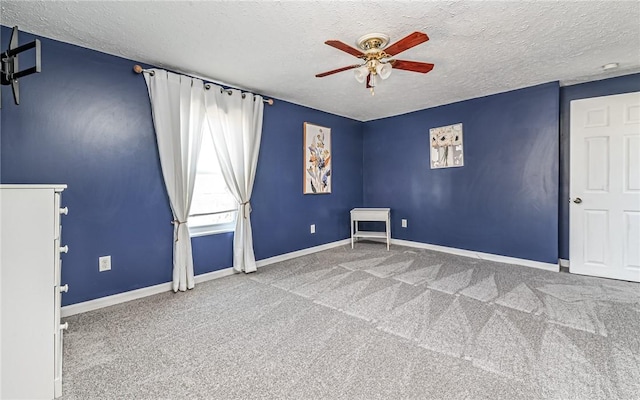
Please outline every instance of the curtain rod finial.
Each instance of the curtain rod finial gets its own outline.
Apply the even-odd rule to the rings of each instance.
[[[139,65],[135,64],[137,65],[134,65],[133,70],[138,74],[139,74],[143,72],[143,68]]]
[[[266,102],[267,104],[272,105],[274,104],[274,100],[272,99],[267,99]]]

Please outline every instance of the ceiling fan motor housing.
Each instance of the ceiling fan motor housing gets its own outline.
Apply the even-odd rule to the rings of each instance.
[[[381,33],[371,33],[361,36],[356,42],[358,47],[364,51],[364,56],[362,57],[365,62],[364,67],[365,65],[371,75],[379,75],[384,76],[383,80],[390,75],[390,68],[385,68],[385,72],[381,74],[380,67],[389,61],[383,61],[383,59],[390,57],[382,50],[388,45],[390,38],[389,36]]]

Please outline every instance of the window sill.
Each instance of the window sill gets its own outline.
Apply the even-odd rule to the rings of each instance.
[[[207,225],[201,226],[189,227],[189,234],[191,238],[196,237],[212,235],[216,234],[234,232],[235,228],[235,221],[234,223],[214,225]]]

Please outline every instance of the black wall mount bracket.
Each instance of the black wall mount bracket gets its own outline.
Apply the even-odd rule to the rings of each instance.
[[[38,39],[18,47],[18,27],[14,25],[8,50],[0,54],[0,68],[1,66],[0,83],[3,85],[11,85],[15,104],[19,105],[20,96],[19,95],[19,83],[18,79],[25,76],[41,72],[41,45]],[[35,49],[35,66],[20,71],[18,59],[19,54],[31,49]]]

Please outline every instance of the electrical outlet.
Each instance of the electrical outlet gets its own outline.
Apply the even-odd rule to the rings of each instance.
[[[316,226],[317,225],[313,224],[311,225],[310,226],[310,233],[313,234],[316,232]]]
[[[407,219],[402,219],[401,224],[402,222],[402,227],[405,228],[407,228]]]
[[[99,272],[103,272],[106,271],[111,270],[111,256],[101,256],[103,257],[99,257]]]

